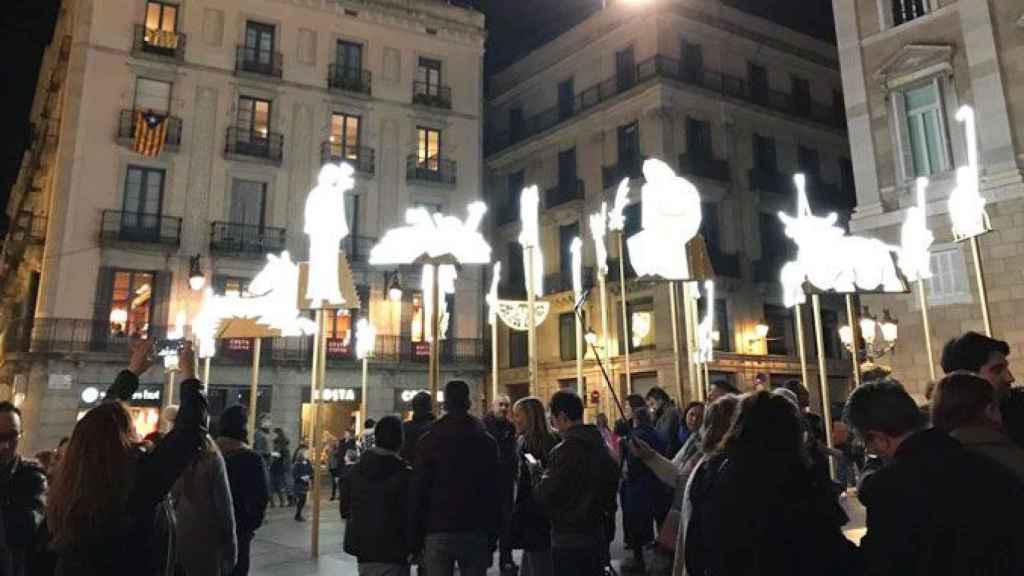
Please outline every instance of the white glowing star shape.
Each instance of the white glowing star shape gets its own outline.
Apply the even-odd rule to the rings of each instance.
[[[339,165],[328,163],[320,169],[317,186],[310,191],[305,204],[305,231],[310,243],[310,269],[306,295],[314,308],[329,305],[341,306],[345,301],[340,288],[338,269],[340,242],[349,232],[345,215],[345,192],[354,188],[353,168],[345,163]]]
[[[464,221],[452,216],[437,214],[431,215],[427,209],[421,207],[408,209],[405,216],[406,225],[388,231],[381,240],[371,251],[369,263],[373,265],[393,265],[417,263],[421,261],[449,257],[462,264],[486,264],[490,262],[491,248],[478,229],[487,208],[483,202],[473,202],[467,207],[468,215]]]
[[[975,117],[973,109],[969,106],[963,106],[958,111],[956,117],[958,121],[964,123],[968,148],[968,165],[957,169],[956,178],[956,186],[951,193],[948,201],[949,211],[952,222],[952,232],[956,241],[961,241],[984,234],[992,228],[985,208],[986,200],[980,193],[980,171],[978,157]]]
[[[628,239],[630,261],[638,276],[657,277],[668,280],[688,280],[690,276],[686,245],[699,231],[702,218],[700,195],[696,187],[684,178],[678,177],[668,165],[658,159],[649,159],[644,163],[643,170],[646,181],[642,189],[642,220],[643,230]]]
[[[608,215],[607,202],[602,202],[600,211],[591,215],[589,219],[591,236],[595,249],[595,255],[597,268],[597,272],[602,279],[608,274],[608,259],[606,241]]]
[[[373,325],[369,323],[368,319],[363,318],[358,321],[356,327],[356,354],[358,359],[365,359],[372,355],[375,346],[376,330]]]
[[[927,178],[921,177],[916,180],[916,205],[908,209],[906,218],[901,228],[901,245],[899,253],[898,262],[900,269],[909,281],[914,282],[931,278],[932,274],[930,267],[930,248],[934,241],[934,234],[928,229],[926,214],[926,190],[929,182]]]

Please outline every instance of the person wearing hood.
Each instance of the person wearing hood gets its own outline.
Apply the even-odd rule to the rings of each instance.
[[[411,554],[406,523],[408,519],[409,489],[413,469],[397,454],[403,443],[403,424],[397,416],[386,416],[375,425],[376,445],[366,453],[341,482],[339,496],[341,517],[346,520],[344,543],[345,552],[357,558],[359,576],[408,576],[410,572],[409,558]]]
[[[583,424],[583,403],[579,396],[568,390],[560,390],[553,395],[549,405],[552,420],[562,440],[551,452],[546,469],[538,463],[530,465],[535,495],[551,522],[551,539],[554,573],[560,576],[594,576],[602,573],[602,550],[606,545],[607,536],[604,532],[607,518],[615,513],[619,473],[618,467],[605,446],[601,433],[596,426]]]
[[[220,434],[216,441],[224,459],[231,493],[234,515],[237,546],[237,562],[230,576],[245,576],[249,573],[250,548],[256,530],[262,525],[269,498],[269,482],[263,458],[246,444],[247,412],[243,406],[235,405],[225,410],[220,419]]]
[[[432,396],[427,392],[423,391],[416,394],[412,400],[413,415],[411,419],[403,424],[403,443],[399,455],[407,462],[411,464],[415,462],[417,445],[421,437],[428,432],[436,419],[432,411]]]

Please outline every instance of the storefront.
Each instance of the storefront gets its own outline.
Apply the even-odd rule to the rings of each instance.
[[[321,406],[323,429],[323,445],[328,446],[335,440],[341,437],[346,430],[356,431],[361,429],[362,418],[360,414],[360,409],[362,397],[361,390],[354,388],[327,388],[323,390]],[[312,437],[313,413],[313,406],[310,400],[311,396],[309,387],[303,389],[302,396],[301,417],[301,437],[303,442],[309,444]]]
[[[210,428],[216,432],[218,428],[219,419],[226,409],[235,405],[240,405],[249,410],[250,402],[250,386],[221,386],[211,385],[208,392],[208,401],[210,417]],[[271,414],[272,406],[272,391],[270,386],[257,386],[257,408],[256,421],[258,425],[262,417]]]
[[[158,385],[143,385],[133,395],[128,405],[129,412],[137,434],[140,438],[158,430],[162,403],[162,387]],[[107,385],[84,385],[81,390],[79,406],[76,420],[80,420],[88,410],[102,403],[104,399]]]
[[[400,416],[404,420],[408,420],[412,417],[413,411],[412,402],[416,395],[427,390],[413,389],[396,389],[394,392],[394,412]],[[437,399],[439,407],[444,403],[444,394],[443,390],[439,390]]]

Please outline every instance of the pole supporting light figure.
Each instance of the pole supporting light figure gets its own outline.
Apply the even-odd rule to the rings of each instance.
[[[834,446],[832,434],[832,426],[830,392],[828,380],[820,299],[820,295],[816,293],[812,295],[812,306],[815,330],[819,377],[822,405],[822,413],[824,422],[826,443],[829,450],[828,458],[831,478],[835,480],[837,476],[836,463],[832,455]]]
[[[858,350],[858,323],[856,317],[856,310],[853,303],[851,294],[846,294],[845,299],[848,321],[850,329],[852,366],[852,372],[855,387],[861,386],[861,368]],[[865,326],[871,321],[867,319],[861,327]],[[873,323],[871,327],[873,335]]]
[[[369,358],[373,353],[375,346],[376,331],[372,324],[371,325],[367,319],[363,318],[357,322],[356,329],[356,355],[362,362],[361,399],[360,414],[364,423],[368,417],[368,362]]]
[[[577,236],[571,241],[570,249],[572,260],[572,278],[574,307],[581,306],[583,297],[582,274],[582,247],[584,242]],[[583,323],[580,314],[574,314],[576,335],[575,341],[576,355],[576,366],[577,392],[580,398],[584,398],[584,339]]]
[[[498,337],[498,288],[501,277],[501,262],[496,262],[493,267],[490,289],[486,299],[488,306],[488,318],[491,328],[492,378],[491,403],[496,402],[499,394]]]
[[[926,201],[926,192],[929,182],[927,178],[921,177],[916,180],[916,205],[908,208],[906,218],[901,228],[901,246],[898,262],[901,270],[910,282],[916,283],[921,312],[930,379],[935,382],[936,374],[926,286],[924,281],[933,275],[930,266],[930,249],[934,241],[934,235],[927,226]]]
[[[536,297],[543,294],[543,256],[539,239],[539,189],[535,185],[523,189],[520,199],[521,228],[519,242],[523,248],[526,273],[528,316],[528,357],[530,394],[539,394],[538,384],[539,374],[536,328]]]
[[[681,361],[680,356],[678,307],[677,300],[677,282],[669,282],[668,284],[673,348],[673,362],[676,390],[681,403],[684,398],[684,391],[682,381]],[[692,367],[689,373],[692,374]]]
[[[608,298],[607,288],[608,260],[607,241],[608,221],[609,217],[607,203],[602,201],[600,211],[590,216],[590,230],[595,249],[596,267],[600,294],[601,316],[601,325],[603,340],[603,350],[605,359],[609,360],[612,354],[610,342]],[[609,403],[607,412],[611,413],[611,407]],[[611,363],[607,362],[610,371],[612,370]]]
[[[625,177],[620,183],[616,193],[612,209],[609,215],[609,230],[617,232],[616,238],[617,242],[621,316],[621,333],[625,341],[621,342],[624,358],[624,364],[623,371],[625,372],[627,393],[632,393],[632,380],[631,373],[629,324],[627,314],[628,294],[625,271],[625,260],[626,256],[624,239],[625,217],[624,211],[628,204],[629,187],[630,179]]]
[[[966,134],[968,158],[968,166],[958,167],[956,175],[956,186],[950,195],[948,203],[954,239],[959,242],[966,240],[970,243],[975,269],[984,326],[987,336],[992,337],[992,329],[988,298],[978,237],[991,231],[991,223],[985,209],[986,201],[980,192],[980,169],[975,114],[971,107],[964,105],[958,111],[955,118],[964,124]]]

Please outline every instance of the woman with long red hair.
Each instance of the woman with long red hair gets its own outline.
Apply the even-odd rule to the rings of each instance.
[[[191,345],[187,343],[180,355],[181,375],[181,405],[174,429],[150,453],[142,452],[125,404],[139,387],[139,377],[153,364],[152,343],[144,340],[134,347],[128,370],[121,372],[107,394],[107,402],[89,411],[77,424],[50,487],[47,506],[47,520],[52,546],[58,555],[57,575],[89,575],[130,574],[141,576],[163,576],[173,571],[168,494],[177,479],[197,454],[205,434],[208,404],[194,375],[194,358]]]

